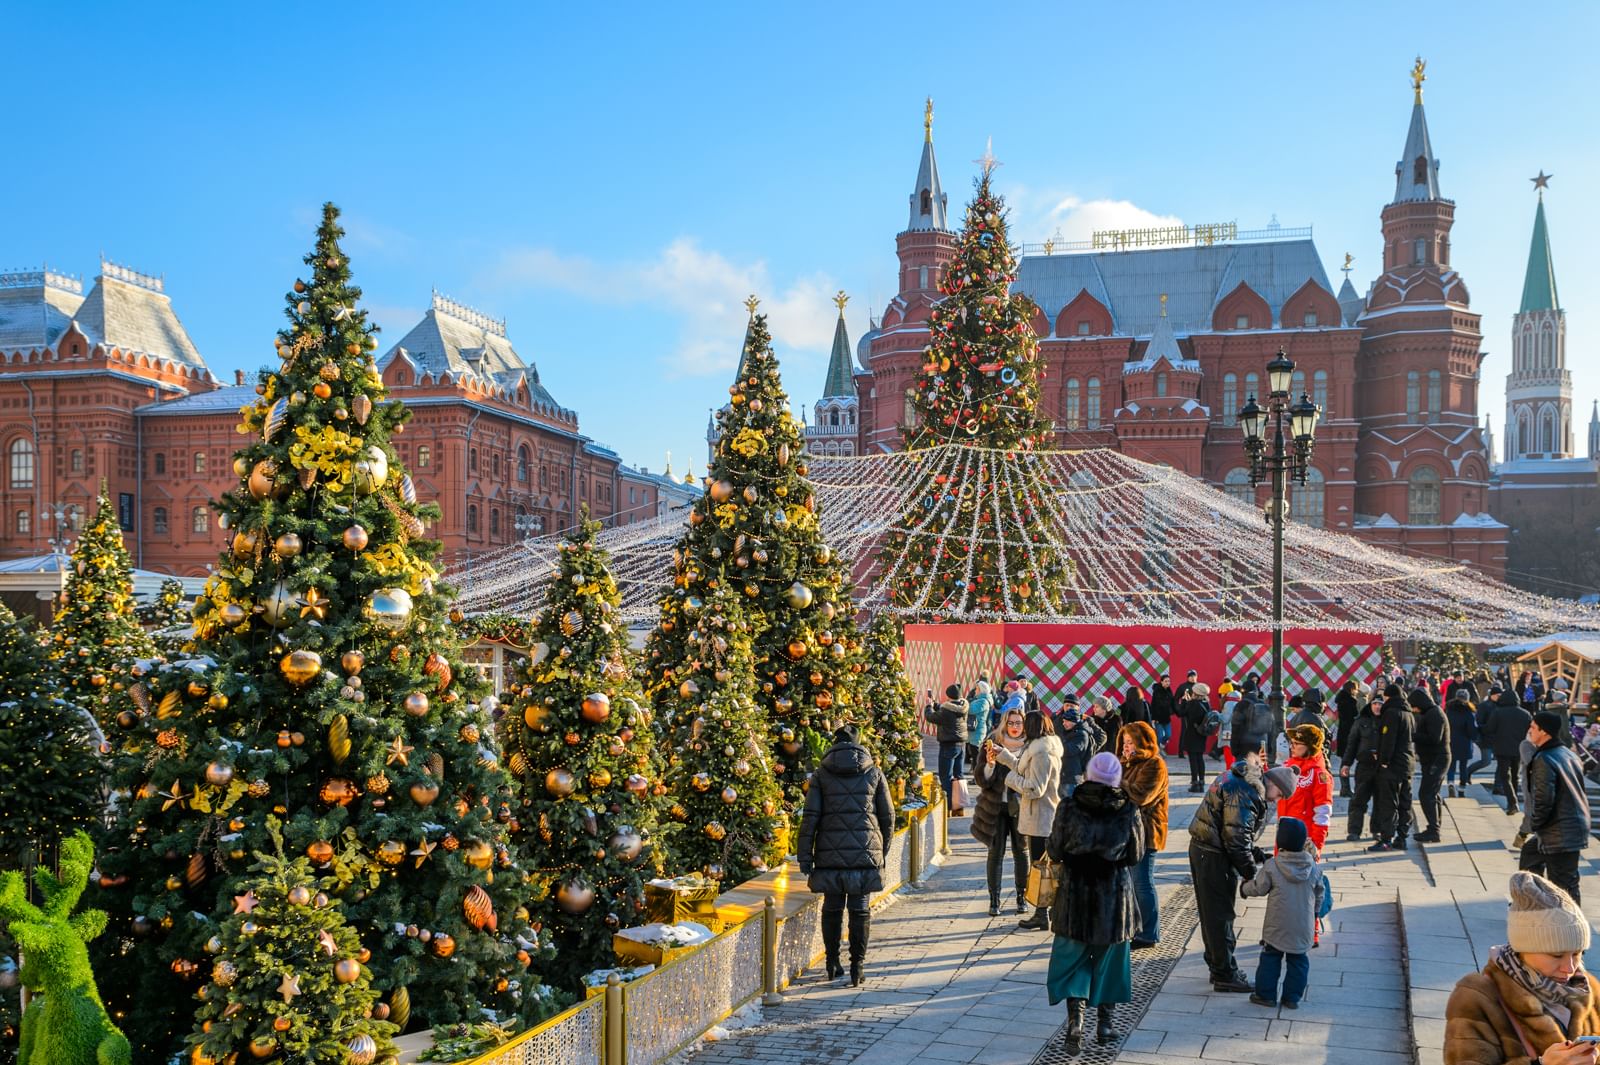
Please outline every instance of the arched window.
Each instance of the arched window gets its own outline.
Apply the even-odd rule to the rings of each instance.
[[[541,490],[547,490],[549,483],[549,470],[547,466],[541,466],[539,477],[539,486]]]
[[[1552,326],[1547,322],[1541,330],[1540,341],[1540,365],[1544,368],[1550,368],[1555,365],[1554,350],[1554,332]]]
[[[1539,419],[1538,450],[1547,456],[1555,451],[1555,426],[1556,422],[1554,411],[1547,406],[1540,410]]]
[[[1414,161],[1413,168],[1413,183],[1417,185],[1427,185],[1427,179],[1428,161],[1426,156],[1419,155]]]
[[[422,445],[417,448],[417,469],[424,469],[429,468],[431,461],[431,448],[427,445]]]
[[[475,475],[478,471],[479,467],[478,460],[478,449],[474,447],[469,450],[469,471]]]
[[[477,534],[479,527],[479,514],[477,505],[473,504],[469,504],[467,510],[467,530],[469,534]]]
[[[25,536],[31,534],[31,516],[29,510],[24,509],[17,511],[15,521],[15,530],[17,534]]]
[[[1406,379],[1406,411],[1409,418],[1416,419],[1419,414],[1420,406],[1420,379],[1418,371],[1408,371]]]
[[[166,453],[158,452],[154,454],[154,474],[159,475],[165,475],[166,471]]]
[[[1424,264],[1427,260],[1427,239],[1419,238],[1413,242],[1413,262],[1416,264]]]
[[[1065,414],[1064,423],[1067,430],[1072,431],[1080,428],[1080,382],[1075,378],[1069,378],[1066,383],[1065,398]]]
[[[167,507],[162,506],[158,506],[153,509],[152,516],[152,527],[154,532],[158,534],[166,534],[168,531],[169,523]]]
[[[1229,372],[1223,375],[1221,405],[1224,424],[1231,425],[1236,424],[1237,414],[1240,407],[1238,392],[1238,378],[1236,373]]]
[[[1099,428],[1101,420],[1101,383],[1098,377],[1091,377],[1087,380],[1086,403],[1086,425],[1090,430]]]
[[[1224,478],[1223,488],[1227,495],[1246,504],[1253,505],[1256,498],[1255,488],[1250,484],[1248,469],[1237,467],[1228,471]]]
[[[1313,527],[1322,528],[1325,523],[1324,513],[1325,505],[1325,477],[1316,467],[1310,467],[1307,473],[1307,480],[1304,485],[1294,484],[1290,487],[1291,497],[1291,520]]]
[[[193,473],[197,475],[203,475],[206,471],[206,453],[203,451],[195,451],[193,454]]]
[[[491,476],[497,479],[500,475],[500,467],[501,465],[499,452],[493,452],[491,460]]]
[[[529,479],[529,451],[526,445],[520,445],[517,454],[517,480],[521,483],[527,483]]]
[[[827,423],[829,426],[836,427],[840,424],[839,419],[839,414],[837,410],[832,410],[828,412],[828,419]]]
[[[1292,402],[1298,402],[1300,396],[1306,392],[1306,376],[1304,370],[1296,369],[1292,374],[1290,396]]]
[[[931,191],[927,188],[923,188],[920,193],[920,213],[923,215],[931,215]]]
[[[34,488],[36,455],[32,440],[20,438],[13,441],[9,448],[10,486],[14,489]]]
[[[1518,408],[1515,438],[1515,457],[1520,457],[1533,449],[1532,419],[1529,410],[1525,407]]]
[[[75,474],[80,474],[84,472],[85,461],[83,450],[74,448],[70,451],[70,471]]]
[[[500,511],[497,507],[490,510],[490,535],[497,538],[500,534]]]
[[[192,508],[191,517],[191,532],[198,534],[206,534],[209,530],[209,512],[206,506],[200,505]]]
[[[1410,475],[1408,487],[1408,506],[1407,523],[1411,525],[1438,525],[1440,517],[1440,476],[1433,467],[1424,465],[1416,468]]]
[[[1156,375],[1156,385],[1155,394],[1159,397],[1166,397],[1168,390],[1168,380],[1166,372],[1158,372]]]
[[[1518,369],[1527,369],[1533,365],[1535,342],[1532,325],[1525,326],[1520,337],[1520,342],[1516,353]]]
[[[1244,382],[1244,391],[1247,398],[1254,398],[1260,395],[1259,388],[1259,378],[1257,373],[1250,372],[1245,375]]]
[[[1312,401],[1326,413],[1328,406],[1328,390],[1329,376],[1327,370],[1316,370],[1312,378]]]
[[[1428,414],[1427,420],[1436,421],[1442,412],[1442,373],[1437,370],[1430,370],[1428,376],[1427,408]]]

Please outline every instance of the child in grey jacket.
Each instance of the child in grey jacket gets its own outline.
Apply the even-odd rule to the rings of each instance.
[[[1279,977],[1287,960],[1287,971],[1283,980],[1281,1005],[1296,1009],[1305,993],[1309,977],[1309,950],[1313,944],[1317,912],[1325,884],[1313,850],[1307,848],[1308,832],[1305,822],[1291,816],[1279,820],[1276,836],[1277,855],[1263,863],[1254,879],[1240,885],[1242,898],[1268,896],[1262,941],[1262,953],[1250,1002],[1267,1007],[1279,1006]]]

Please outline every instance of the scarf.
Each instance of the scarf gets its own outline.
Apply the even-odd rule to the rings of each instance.
[[[1490,961],[1506,974],[1520,987],[1532,994],[1557,1021],[1564,1032],[1569,1027],[1573,1014],[1588,1002],[1591,991],[1587,974],[1580,970],[1570,980],[1563,982],[1541,975],[1527,966],[1518,954],[1507,945],[1492,947]]]
[[[999,743],[1008,751],[1013,754],[1019,754],[1027,742],[1025,736],[1021,736],[1013,738],[1008,735],[1002,727],[997,732]]]

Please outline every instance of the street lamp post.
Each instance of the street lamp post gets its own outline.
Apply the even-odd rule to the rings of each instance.
[[[1291,403],[1291,389],[1295,364],[1281,349],[1266,366],[1270,391],[1266,407],[1259,406],[1253,393],[1238,415],[1250,464],[1250,482],[1253,487],[1270,478],[1271,498],[1265,514],[1273,535],[1272,638],[1272,692],[1269,698],[1275,721],[1281,720],[1283,708],[1282,643],[1284,578],[1284,529],[1288,516],[1288,485],[1291,478],[1303,486],[1306,482],[1321,408],[1303,391],[1297,403]],[[1269,450],[1268,431],[1272,431]]]

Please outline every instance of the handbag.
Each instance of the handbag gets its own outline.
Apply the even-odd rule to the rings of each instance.
[[[1037,907],[1049,907],[1053,902],[1060,882],[1061,863],[1053,861],[1045,854],[1034,861],[1030,867],[1025,895],[1026,901]]]
[[[952,778],[950,801],[952,807],[957,810],[965,810],[971,803],[970,795],[966,780],[960,777]]]

